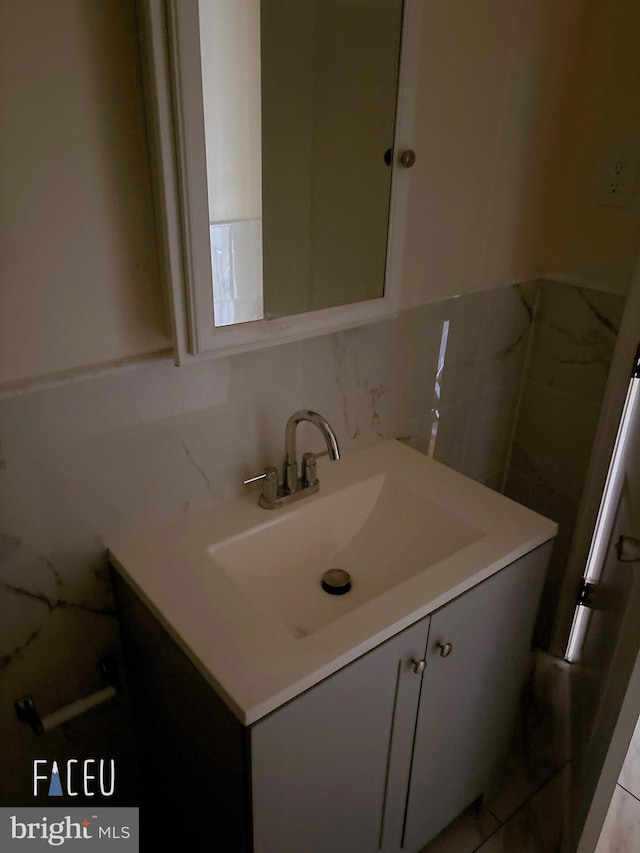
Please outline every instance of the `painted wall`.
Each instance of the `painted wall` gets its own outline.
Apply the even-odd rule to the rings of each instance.
[[[566,274],[587,286],[622,294],[627,292],[637,255],[640,231],[640,181],[636,172],[629,206],[619,207],[601,204],[602,192],[617,157],[640,158],[640,108],[637,95],[640,88],[640,55],[637,38],[640,27],[640,5],[632,0],[588,0],[581,4],[583,13],[581,42],[576,58],[572,98],[566,103],[566,111],[559,124],[553,160],[550,164],[547,198],[548,227],[539,246],[541,264],[546,271]]]
[[[637,192],[630,210],[598,208],[587,198],[594,168],[606,148],[638,136],[640,115],[636,97],[640,58],[631,41],[639,12],[632,0],[568,2],[514,0],[452,1],[445,4],[425,4],[415,137],[418,161],[413,170],[403,294],[404,305],[500,286],[516,278],[530,279],[545,271],[590,280],[595,287],[625,293],[640,231],[640,203]],[[65,0],[44,6],[35,0],[4,0],[0,9],[0,111],[11,118],[0,139],[0,195],[7,201],[0,210],[0,383],[126,358],[167,348],[159,290],[133,0]]]
[[[155,243],[133,4],[127,0],[67,0],[45,4],[35,0],[4,0],[0,6],[0,113],[4,117],[0,140],[0,383],[120,359],[163,349],[171,344],[164,335]]]
[[[640,58],[636,38],[640,25],[640,6],[632,0],[567,0],[561,3],[550,0],[485,0],[481,3],[453,2],[425,4],[415,144],[419,159],[414,169],[406,253],[405,304],[495,287],[515,279],[554,278],[624,295],[628,289],[640,238],[640,180],[635,180],[629,207],[611,207],[600,204],[604,167],[620,153],[640,154],[640,108],[636,94],[640,85]]]
[[[407,239],[405,302],[410,303],[502,285],[514,279],[534,279],[543,268],[538,252],[548,210],[548,173],[566,105],[573,96],[575,61],[579,49],[584,9],[580,0],[530,2],[525,0],[485,0],[481,3],[454,0],[446,3],[425,3],[415,140],[418,159],[414,172]]]

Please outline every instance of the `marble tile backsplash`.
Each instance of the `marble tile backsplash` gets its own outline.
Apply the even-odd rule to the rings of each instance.
[[[612,356],[624,306],[624,297],[549,281],[540,281],[538,288],[533,327],[505,487],[508,496],[557,521],[559,525],[536,631],[537,642],[544,647],[548,646],[564,573]]]
[[[127,739],[126,702],[118,700],[96,712],[39,739],[14,716],[13,700],[30,693],[45,713],[101,687],[96,661],[120,646],[104,548],[113,534],[211,508],[244,491],[242,480],[282,460],[285,421],[296,408],[315,408],[330,420],[345,452],[394,436],[492,487],[502,489],[508,469],[510,488],[531,505],[548,485],[550,510],[557,496],[571,503],[578,493],[572,486],[582,464],[567,460],[553,467],[546,458],[547,429],[555,429],[567,441],[572,429],[553,424],[561,409],[552,396],[564,393],[579,405],[597,407],[597,400],[574,394],[570,370],[601,376],[620,312],[601,294],[561,293],[534,283],[490,290],[404,311],[396,319],[291,344],[180,367],[163,362],[0,400],[0,427],[7,463],[0,471],[0,736],[5,767],[0,783],[0,804],[31,804],[31,757],[69,750],[77,756],[122,754]],[[528,417],[516,420],[537,298],[545,323],[545,352],[530,357],[521,409]],[[300,447],[323,450],[319,434],[302,423]],[[572,318],[568,329],[555,317],[575,304],[583,311],[584,322]],[[556,467],[563,474],[562,491],[555,488]],[[564,363],[563,341],[574,367]],[[586,415],[576,408],[582,431]],[[511,440],[516,436],[509,468]]]

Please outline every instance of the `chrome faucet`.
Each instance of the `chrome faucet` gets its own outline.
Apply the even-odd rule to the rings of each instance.
[[[272,509],[286,505],[318,491],[319,487],[316,466],[316,458],[327,454],[331,460],[339,460],[340,453],[336,435],[328,421],[321,415],[311,410],[304,409],[297,411],[288,418],[285,430],[285,456],[283,469],[282,484],[278,484],[278,473],[275,467],[267,467],[264,473],[244,481],[245,485],[260,480],[265,480],[259,502],[263,508]],[[320,430],[328,449],[318,454],[307,452],[303,454],[300,476],[298,470],[296,443],[297,426],[302,421],[307,421],[315,425]]]
[[[296,451],[296,439],[297,425],[302,421],[307,421],[315,425],[320,431],[326,442],[329,458],[334,461],[340,459],[340,452],[335,434],[329,423],[322,415],[310,410],[299,410],[288,418],[285,430],[285,456],[283,474],[283,485],[288,493],[292,493],[298,490],[301,484],[306,487],[317,480],[315,474],[315,454],[304,453],[302,463],[302,477],[298,478]],[[310,466],[314,468],[313,472],[309,471]]]

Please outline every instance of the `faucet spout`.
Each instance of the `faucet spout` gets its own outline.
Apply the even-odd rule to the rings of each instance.
[[[333,460],[340,460],[340,453],[337,438],[331,426],[324,416],[312,410],[303,409],[297,411],[288,418],[285,430],[285,455],[283,485],[288,492],[296,491],[298,487],[298,477],[296,447],[296,433],[298,422],[307,421],[313,424],[319,429],[325,440],[329,457]]]

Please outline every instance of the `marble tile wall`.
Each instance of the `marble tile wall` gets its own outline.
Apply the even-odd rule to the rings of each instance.
[[[536,287],[533,283],[461,297],[442,304],[442,319],[449,322],[440,400],[433,402],[440,415],[434,454],[441,461],[494,488],[501,488],[508,456],[533,317]]]
[[[115,532],[161,522],[167,518],[212,507],[242,491],[241,480],[282,459],[285,421],[296,408],[314,407],[333,424],[344,452],[389,437],[398,437],[425,453],[431,445],[437,459],[497,488],[504,476],[530,328],[535,286],[508,287],[404,311],[397,319],[296,343],[177,368],[169,363],[159,363],[0,400],[0,428],[7,464],[0,472],[0,746],[3,758],[0,804],[31,804],[31,758],[40,757],[115,756],[124,770],[120,775],[123,800],[135,801],[135,755],[125,700],[119,699],[40,738],[16,719],[12,703],[21,695],[32,694],[43,715],[102,686],[96,664],[101,656],[119,649],[117,621],[105,558],[105,547]],[[321,449],[319,436],[305,426],[299,442],[307,449]]]
[[[507,495],[558,522],[559,527],[536,631],[537,642],[543,647],[548,647],[557,604],[612,355],[624,305],[623,297],[555,282],[541,281],[538,286],[535,316],[518,415],[504,491]]]

